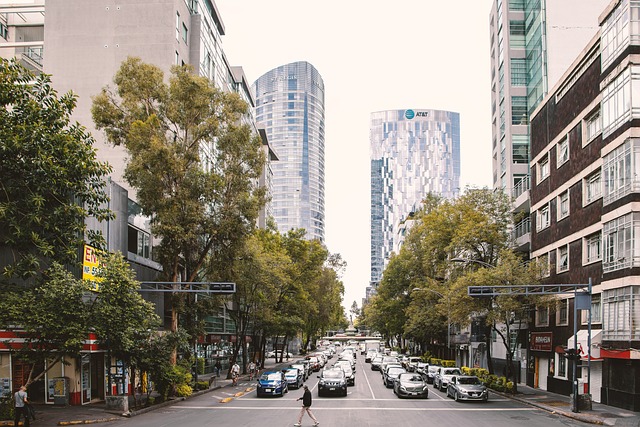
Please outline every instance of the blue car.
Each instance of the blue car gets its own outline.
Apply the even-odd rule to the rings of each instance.
[[[259,378],[257,382],[257,397],[270,396],[282,396],[286,393],[288,393],[288,385],[284,373],[280,371],[265,371]]]

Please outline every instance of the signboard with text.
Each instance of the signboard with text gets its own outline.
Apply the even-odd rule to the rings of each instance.
[[[530,350],[539,351],[543,351],[552,352],[552,332],[531,332]]]
[[[91,246],[85,244],[84,246],[82,264],[83,268],[82,273],[82,279],[94,283],[94,290],[98,292],[99,288],[98,284],[102,279],[98,277],[97,278],[100,267],[100,262],[99,258],[102,252],[95,248]]]

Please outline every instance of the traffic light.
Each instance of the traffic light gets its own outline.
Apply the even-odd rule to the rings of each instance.
[[[568,360],[578,360],[580,359],[580,355],[575,348],[564,348],[564,352],[563,356]]]

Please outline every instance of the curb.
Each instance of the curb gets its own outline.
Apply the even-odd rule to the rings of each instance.
[[[605,423],[598,417],[585,414],[581,413],[577,413],[564,411],[559,411],[557,408],[545,405],[537,402],[533,402],[529,400],[512,395],[499,392],[491,390],[492,393],[514,400],[518,401],[525,404],[544,410],[552,414],[559,415],[574,419],[579,421],[596,425],[604,425]]]

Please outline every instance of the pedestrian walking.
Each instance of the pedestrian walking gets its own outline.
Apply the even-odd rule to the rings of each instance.
[[[23,415],[25,420],[23,425],[27,427],[30,426],[30,421],[29,414],[27,408],[28,403],[29,405],[28,396],[26,390],[26,386],[22,385],[18,391],[14,395],[15,404],[14,411],[14,427],[17,427],[19,424],[21,416]]]
[[[219,377],[222,368],[221,364],[219,360],[217,360],[214,366],[215,372],[215,376]]]
[[[297,427],[301,426],[302,419],[305,411],[314,422],[314,426],[318,426],[319,422],[318,421],[313,414],[310,409],[312,402],[312,396],[310,391],[307,385],[304,385],[304,395],[296,400],[303,400],[303,405],[299,414],[298,421],[293,425]]]

